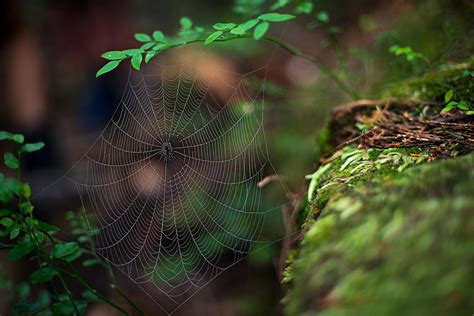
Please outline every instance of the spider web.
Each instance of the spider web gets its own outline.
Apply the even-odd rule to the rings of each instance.
[[[201,288],[254,250],[256,244],[265,245],[278,239],[265,240],[264,231],[275,225],[275,218],[280,218],[280,204],[273,208],[266,202],[258,183],[274,170],[268,158],[263,121],[264,83],[256,89],[249,88],[245,80],[254,73],[242,75],[227,71],[215,71],[204,76],[183,66],[166,66],[154,64],[149,72],[131,72],[122,98],[111,120],[82,159],[79,170],[67,178],[76,184],[85,209],[92,210],[95,215],[91,230],[93,236],[95,251],[137,285],[167,314],[173,313]]]

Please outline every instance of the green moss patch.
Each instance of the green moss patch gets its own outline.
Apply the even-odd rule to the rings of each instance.
[[[474,154],[462,158],[436,162],[411,168],[402,173],[369,181],[341,192],[332,194],[322,211],[320,218],[311,225],[302,242],[300,252],[287,274],[293,286],[284,300],[287,314],[292,315],[385,315],[468,315],[474,310],[474,264],[474,219],[472,211],[474,207]]]

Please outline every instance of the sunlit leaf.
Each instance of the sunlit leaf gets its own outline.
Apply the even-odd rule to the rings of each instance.
[[[258,19],[269,22],[281,22],[290,20],[295,18],[295,16],[293,15],[288,14],[272,13],[266,13],[268,14],[263,14],[259,16],[258,15]]]
[[[457,102],[454,102],[452,101],[441,110],[441,113],[445,113],[450,111],[456,106],[451,103],[456,103],[457,105]]]
[[[101,68],[97,71],[96,76],[97,77],[98,77],[113,70],[114,69],[120,64],[120,60],[115,60],[111,61],[106,64]]]
[[[136,53],[138,54],[133,55],[131,61],[132,66],[137,70],[140,70],[141,65],[143,58],[141,53]]]
[[[269,23],[267,22],[263,22],[259,24],[258,24],[255,29],[254,32],[254,38],[258,40],[259,39],[260,39],[265,35],[269,28]]]
[[[452,89],[448,91],[445,94],[444,99],[445,103],[448,103],[453,97],[454,92]]]
[[[465,111],[469,110],[470,108],[469,104],[465,101],[460,101],[457,106],[457,108],[458,108]]]
[[[179,22],[182,28],[186,30],[190,29],[193,25],[193,24],[192,20],[188,17],[182,17]]]
[[[142,33],[138,33],[134,35],[134,37],[137,41],[142,42],[148,42],[152,40],[150,36],[148,34]]]
[[[272,10],[277,10],[282,8],[286,6],[290,1],[288,0],[278,0],[269,8]]]
[[[164,43],[160,43],[160,44],[155,45],[152,49],[156,51],[159,51],[165,49],[169,47],[169,45]]]
[[[204,43],[204,45],[207,45],[213,42],[223,34],[223,31],[217,31],[208,36]]]
[[[128,56],[122,51],[110,51],[102,54],[101,57],[108,60],[120,60],[125,58]]]
[[[330,22],[329,21],[329,16],[327,12],[323,11],[319,11],[316,16],[316,19],[321,22],[326,23]]]
[[[24,136],[20,134],[14,134],[4,131],[0,131],[0,140],[11,140],[21,144],[22,143],[24,142]]]
[[[37,142],[35,143],[29,143],[25,144],[21,147],[21,151],[24,152],[34,152],[40,150],[44,147],[45,144],[42,142]]]
[[[217,30],[226,31],[235,28],[237,25],[233,23],[217,23],[213,25],[213,28]]]
[[[260,22],[258,19],[252,19],[241,24],[235,28],[233,28],[230,32],[230,33],[238,35],[242,35],[246,33],[247,31],[251,29]]]
[[[311,13],[313,10],[313,3],[309,2],[305,2],[298,4],[296,8],[296,12],[299,13],[311,14]]]
[[[2,218],[1,224],[6,227],[8,228],[12,226],[14,223],[14,221],[12,219],[8,218],[4,218],[3,220]]]
[[[6,166],[12,169],[18,169],[19,167],[19,162],[17,158],[11,153],[8,152],[4,154],[4,162]]]
[[[160,31],[155,31],[152,35],[154,40],[158,42],[163,43],[165,42],[165,38],[164,34]]]
[[[20,232],[20,228],[18,227],[13,228],[10,232],[10,235],[9,236],[11,240],[15,239],[17,236],[18,238],[18,236]]]
[[[127,49],[122,52],[125,53],[128,57],[132,57],[134,55],[138,53],[141,53],[142,51],[142,50],[135,48],[133,49]]]
[[[145,56],[145,63],[147,63],[155,56],[157,52],[153,50],[153,51],[146,52],[148,53]]]
[[[30,199],[31,193],[31,188],[28,183],[25,183],[22,188],[22,193],[24,197],[28,199],[29,197]]]
[[[148,42],[144,44],[139,48],[142,50],[147,50],[154,46],[156,44],[153,42]]]

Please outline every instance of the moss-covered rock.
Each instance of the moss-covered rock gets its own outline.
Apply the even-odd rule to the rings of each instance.
[[[283,301],[287,315],[455,315],[472,314],[474,310],[474,204],[474,156],[469,139],[453,146],[439,143],[431,147],[428,142],[420,146],[385,148],[368,147],[356,141],[347,141],[367,131],[360,124],[360,116],[368,116],[371,124],[377,107],[371,104],[336,111],[319,138],[318,160],[324,158],[318,170],[311,176],[307,202],[299,220],[305,233],[298,249],[292,251],[284,277],[290,288]],[[383,95],[391,99],[410,99],[410,102],[394,103],[393,112],[410,120],[421,116],[430,120],[439,119],[445,92],[452,89],[456,99],[474,102],[474,82],[472,72],[472,60],[462,64],[447,66],[437,72],[390,87]],[[452,117],[472,129],[472,119],[459,112]]]
[[[333,194],[323,210],[321,217],[309,228],[301,244],[301,249],[290,270],[292,287],[285,299],[287,315],[315,314],[322,315],[460,315],[472,313],[474,309],[474,215],[474,154],[458,159],[441,161],[413,167],[399,174],[393,174],[364,183],[348,191]]]
[[[445,93],[452,89],[455,93],[454,98],[458,100],[467,100],[474,101],[474,57],[464,63],[449,65],[444,65],[438,70],[430,72],[422,76],[409,79],[403,82],[399,82],[395,84],[387,86],[385,90],[381,93],[382,98],[399,98],[417,100],[430,100],[443,102]]]

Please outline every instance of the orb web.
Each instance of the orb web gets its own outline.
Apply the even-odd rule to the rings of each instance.
[[[263,86],[252,89],[246,85],[246,78],[252,74],[242,75],[225,71],[216,71],[202,75],[183,66],[154,66],[150,72],[131,72],[122,98],[113,117],[81,161],[82,168],[70,180],[76,184],[85,208],[94,212],[96,218],[93,225],[94,249],[102,258],[122,272],[139,287],[167,314],[171,314],[207,283],[244,258],[256,243],[267,243],[261,231],[269,228],[268,222],[280,217],[280,204],[271,206],[263,202],[262,189],[257,185],[271,171],[265,139],[263,120]]]

